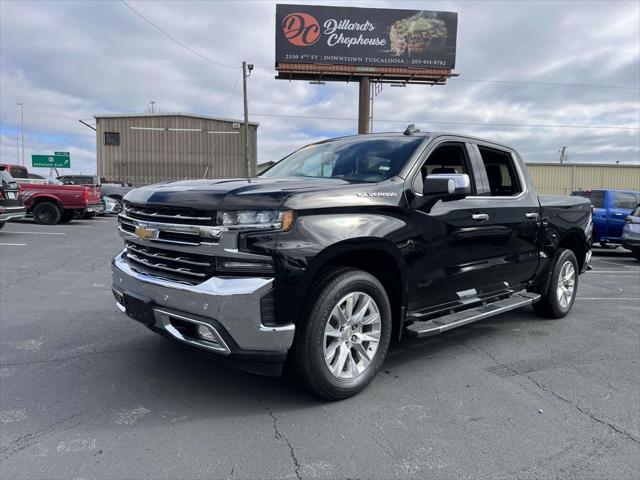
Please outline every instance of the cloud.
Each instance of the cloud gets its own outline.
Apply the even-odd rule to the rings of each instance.
[[[99,113],[141,112],[153,99],[162,110],[240,117],[242,113],[241,84],[232,92],[243,59],[256,65],[249,82],[250,110],[260,124],[258,132],[259,161],[278,159],[304,144],[327,137],[355,133],[356,121],[322,119],[318,117],[357,117],[357,83],[328,83],[322,86],[275,80],[274,59],[275,2],[213,1],[158,2],[130,0],[130,5],[163,30],[204,56],[237,68],[228,68],[210,63],[178,46],[119,2],[0,1],[0,156],[3,163],[16,161],[15,137],[19,129],[18,101],[25,104],[25,155],[63,150],[72,152],[72,169],[89,173],[95,170],[95,133],[77,121]],[[374,102],[374,130],[401,130],[406,126],[390,120],[415,121],[421,129],[467,133],[514,145],[528,161],[556,161],[559,157],[558,149],[567,144],[572,162],[640,163],[640,132],[636,130],[459,125],[464,123],[615,126],[640,128],[640,89],[627,89],[474,82],[469,80],[486,79],[640,87],[640,8],[638,2],[429,2],[429,8],[459,12],[458,49],[456,71],[461,76],[442,87],[412,86],[403,89],[385,86]],[[382,1],[365,3],[380,8],[420,8],[415,1]],[[286,118],[267,115],[307,116],[316,118]]]

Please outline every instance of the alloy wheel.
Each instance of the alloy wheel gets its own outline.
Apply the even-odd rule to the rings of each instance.
[[[368,369],[376,354],[379,345],[382,325],[380,312],[377,304],[371,296],[362,292],[352,292],[343,297],[334,307],[325,325],[323,349],[325,364],[333,376],[342,379],[352,379],[361,375]]]
[[[575,285],[575,269],[571,261],[566,261],[560,269],[557,285],[557,298],[561,308],[565,310],[568,308],[573,298]]]

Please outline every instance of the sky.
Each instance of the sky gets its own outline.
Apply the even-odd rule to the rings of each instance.
[[[29,166],[31,155],[70,151],[73,172],[95,173],[96,134],[78,120],[93,121],[93,114],[145,112],[153,100],[157,110],[242,118],[241,61],[256,64],[249,81],[250,120],[258,122],[258,163],[278,159],[309,142],[356,132],[358,84],[330,82],[323,85],[275,80],[275,1],[184,1],[128,0],[128,5],[197,54],[168,39],[119,1],[27,1],[0,0],[0,163],[16,163],[16,137],[20,137],[20,108],[15,103],[23,102],[25,158]],[[416,85],[399,88],[384,87],[374,100],[374,131],[402,131],[410,121],[423,131],[445,131],[475,135],[515,147],[527,162],[558,162],[562,146],[567,146],[569,163],[640,163],[640,2],[608,1],[362,1],[327,3],[362,7],[424,9],[458,12],[456,74],[445,86]]]

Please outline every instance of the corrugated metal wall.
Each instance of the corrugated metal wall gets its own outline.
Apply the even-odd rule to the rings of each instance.
[[[164,181],[203,178],[226,178],[245,176],[244,143],[244,125],[234,130],[232,121],[177,115],[148,115],[125,117],[121,116],[109,117],[96,116],[97,124],[97,159],[98,175],[110,181],[124,181],[136,186]],[[250,154],[252,175],[255,175],[257,158],[257,124],[250,124]],[[120,146],[105,145],[104,132],[120,132]],[[182,131],[174,129],[193,129],[198,131]]]
[[[528,164],[528,169],[537,192],[550,195],[569,195],[573,190],[603,188],[640,191],[640,165],[600,165],[578,164],[533,164]]]

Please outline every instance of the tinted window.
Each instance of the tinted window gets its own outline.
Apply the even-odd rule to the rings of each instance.
[[[577,191],[570,194],[573,196],[580,196],[589,199],[592,205],[596,208],[605,208],[605,191],[592,191],[586,190],[584,191]]]
[[[512,196],[516,195],[522,191],[516,172],[515,166],[512,157],[509,153],[481,146],[478,146],[484,164],[489,183],[490,190],[492,196]]]
[[[106,145],[119,146],[120,144],[120,133],[118,132],[104,132],[104,144]]]
[[[381,138],[354,137],[309,145],[295,152],[279,162],[263,174],[264,177],[288,177],[292,176],[326,178],[337,178],[354,181],[377,182],[390,178],[398,173],[424,139],[420,137],[397,137]]]
[[[631,193],[627,193],[615,192],[615,202],[614,204],[615,208],[626,209],[633,209],[637,204],[637,200],[635,195]]]
[[[638,217],[640,217],[640,205],[638,205],[633,211],[631,214],[631,216]]]
[[[11,175],[15,178],[28,178],[28,173],[27,169],[21,166],[12,166],[11,169]]]

